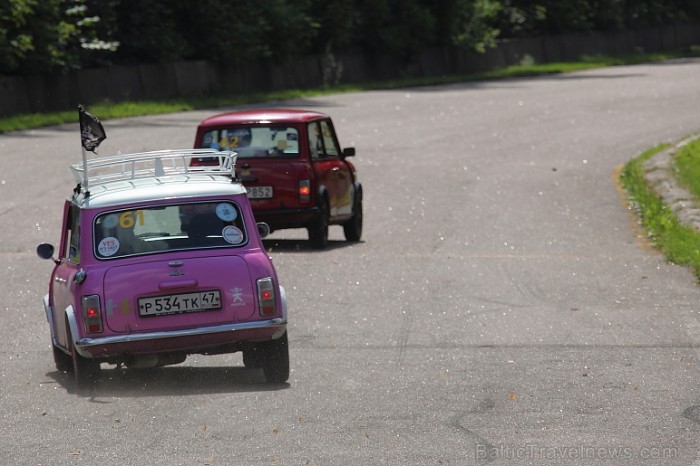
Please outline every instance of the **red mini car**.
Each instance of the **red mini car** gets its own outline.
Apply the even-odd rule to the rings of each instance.
[[[238,155],[237,176],[245,187],[257,221],[267,223],[272,230],[291,228],[306,228],[312,245],[317,248],[323,248],[328,244],[328,225],[342,225],[346,241],[360,241],[363,223],[362,204],[362,186],[358,180],[355,167],[346,159],[356,153],[353,147],[341,149],[331,118],[326,114],[305,110],[280,109],[238,111],[213,116],[202,121],[198,127],[194,147],[235,151]],[[205,158],[193,162],[204,165],[211,162]]]

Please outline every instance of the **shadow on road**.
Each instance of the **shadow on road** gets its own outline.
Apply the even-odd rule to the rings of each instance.
[[[77,386],[71,374],[57,371],[47,373],[47,375],[68,392],[89,398],[118,397],[176,396],[227,393],[274,391],[290,388],[289,383],[277,384],[266,383],[261,369],[249,369],[242,367],[202,367],[170,366],[147,369],[127,369],[103,365],[100,376],[92,386],[81,388]]]
[[[323,249],[314,249],[307,240],[279,239],[265,239],[263,242],[265,248],[268,252],[307,253],[322,253],[331,250],[345,248],[363,244],[365,241],[354,242],[329,240],[328,245]]]

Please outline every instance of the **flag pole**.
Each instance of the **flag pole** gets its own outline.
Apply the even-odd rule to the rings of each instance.
[[[84,137],[84,133],[88,128],[84,126],[84,115],[85,111],[81,104],[78,104],[79,124],[81,135],[81,146],[82,154],[83,170],[82,185],[86,193],[89,193],[89,185],[87,167],[87,153],[85,145]]]
[[[83,172],[83,186],[87,196],[89,193],[88,171],[87,162],[87,152],[85,148],[81,145],[82,150]]]

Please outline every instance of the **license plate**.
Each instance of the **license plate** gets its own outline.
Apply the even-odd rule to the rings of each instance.
[[[273,190],[272,186],[255,186],[251,187],[246,187],[247,191],[248,198],[252,199],[256,199],[273,198]]]
[[[221,308],[220,292],[216,290],[178,294],[138,299],[139,312],[141,316],[150,316],[212,310]]]

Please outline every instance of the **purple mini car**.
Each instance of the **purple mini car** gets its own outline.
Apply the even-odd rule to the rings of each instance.
[[[55,263],[44,305],[50,329],[55,365],[59,371],[72,372],[79,387],[89,385],[99,376],[101,363],[146,368],[184,362],[188,354],[218,354],[242,351],[245,367],[262,368],[266,381],[280,384],[289,378],[289,358],[286,327],[287,315],[285,294],[261,239],[270,231],[266,224],[255,222],[244,187],[234,178],[235,154],[207,149],[162,151],[94,158],[72,166],[78,185],[64,205],[62,234],[57,252],[51,244],[42,244],[36,249],[39,256]],[[192,158],[211,157],[219,162],[212,166],[192,167]]]

